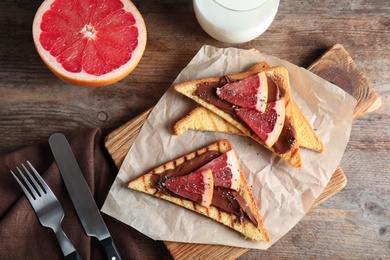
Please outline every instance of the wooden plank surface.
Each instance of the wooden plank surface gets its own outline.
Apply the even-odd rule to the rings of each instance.
[[[31,37],[31,26],[35,13],[42,1],[2,0],[0,7],[0,154],[5,154],[37,142],[45,142],[52,133],[70,131],[82,128],[101,128],[104,134],[110,133],[157,103],[179,73],[204,44],[222,48],[233,47],[248,49],[254,48],[266,54],[275,56],[306,68],[336,43],[341,43],[348,51],[382,100],[382,106],[374,112],[356,119],[353,124],[350,141],[340,165],[348,179],[348,183],[342,191],[313,209],[285,236],[267,251],[250,250],[238,259],[387,259],[390,254],[390,193],[388,188],[390,184],[390,131],[390,6],[385,0],[355,1],[280,1],[279,9],[274,21],[268,30],[258,38],[250,42],[234,45],[218,42],[207,35],[197,23],[193,10],[192,1],[184,0],[132,0],[143,16],[148,30],[148,42],[143,58],[135,70],[120,82],[103,88],[80,88],[69,85],[58,79],[43,63],[36,51]],[[137,234],[137,242],[145,259],[160,259],[171,256],[162,241],[154,241],[141,234]]]
[[[354,118],[358,118],[376,110],[381,106],[381,99],[372,87],[370,82],[366,77],[361,69],[356,64],[345,48],[340,44],[336,44],[326,52],[316,61],[308,67],[310,71],[338,86],[357,99],[358,103],[355,109]]]
[[[333,79],[331,81],[347,91],[359,101],[355,110],[355,117],[362,116],[379,108],[381,102],[379,97],[372,88],[369,82],[362,73],[356,73],[357,67],[343,46],[338,44],[331,48],[308,68],[314,73],[318,74],[326,80]],[[249,249],[215,245],[190,244],[174,242],[164,242],[174,259],[235,259],[248,251]],[[150,108],[132,120],[115,130],[106,137],[105,142],[105,146],[112,157],[117,167],[120,167],[127,153],[152,109]],[[341,190],[345,187],[347,180],[345,175],[340,167],[338,167],[324,191],[316,200],[312,206],[315,207]],[[340,78],[345,77],[352,80],[333,80]],[[335,78],[333,71],[338,73]],[[367,96],[361,93],[369,93]]]

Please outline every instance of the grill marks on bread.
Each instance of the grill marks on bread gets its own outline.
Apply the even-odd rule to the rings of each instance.
[[[234,214],[225,212],[212,205],[208,208],[202,206],[192,201],[176,196],[171,196],[163,192],[159,192],[158,189],[151,187],[151,177],[155,174],[162,176],[165,171],[175,169],[181,166],[185,162],[210,151],[218,151],[221,155],[232,149],[230,142],[227,140],[222,140],[217,142],[164,164],[146,174],[139,177],[128,184],[129,188],[143,192],[168,201],[198,213],[227,226],[239,232],[248,238],[257,241],[262,241],[266,243],[270,241],[268,234],[266,230],[258,207],[256,201],[241,169],[240,170],[240,177],[241,179],[239,192],[255,218],[256,224],[249,220],[241,221],[239,217]]]

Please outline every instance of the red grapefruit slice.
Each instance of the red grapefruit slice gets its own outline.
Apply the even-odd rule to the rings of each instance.
[[[268,95],[268,91],[267,78],[264,72],[261,72],[257,74],[241,80],[228,83],[222,87],[217,89],[217,93],[218,97],[229,102],[230,103],[242,107],[255,109],[262,113],[265,112],[267,99]]]
[[[141,15],[133,3],[127,0],[104,0],[100,1],[86,0],[79,1],[67,0],[45,0],[38,9],[33,22],[33,37],[36,49],[43,61],[53,73],[66,82],[78,86],[104,86],[117,82],[129,74],[138,64],[145,50],[147,34],[145,24]]]
[[[267,103],[266,112],[262,113],[254,109],[246,108],[240,108],[236,109],[236,113],[238,117],[242,120],[261,138],[268,147],[272,147],[278,139],[281,132],[283,128],[285,117],[285,106],[284,101],[285,100],[281,99],[274,102]]]
[[[227,188],[238,191],[240,186],[240,171],[238,165],[238,161],[235,151],[231,150],[223,154],[200,168],[199,170],[203,170],[210,169],[212,172],[214,179],[214,186]]]
[[[203,206],[208,208],[211,204],[213,195],[214,185],[214,181],[212,173],[210,169],[205,170],[198,170],[194,172],[187,175],[174,177],[167,179],[165,183],[167,189],[176,194],[183,197],[193,201]]]

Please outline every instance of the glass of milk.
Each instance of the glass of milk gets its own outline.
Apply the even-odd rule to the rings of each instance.
[[[280,0],[193,0],[193,4],[196,17],[199,23],[206,33],[215,39],[223,42],[235,44],[249,41],[259,36],[268,29],[274,19],[278,9]]]

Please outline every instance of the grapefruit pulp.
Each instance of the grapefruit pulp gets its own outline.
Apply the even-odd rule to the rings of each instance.
[[[257,74],[241,80],[228,83],[222,87],[217,89],[217,93],[218,97],[229,102],[230,103],[242,107],[255,109],[262,113],[265,112],[268,95],[268,91],[267,78],[264,72],[261,72]]]
[[[240,173],[238,160],[236,155],[234,151],[230,150],[231,151],[226,152],[200,168],[199,170],[203,170],[210,169],[212,172],[214,179],[214,186],[226,188],[238,191],[240,187]]]
[[[198,170],[192,173],[182,176],[173,177],[166,180],[165,184],[167,189],[176,194],[183,197],[193,201],[199,204],[208,208],[211,204],[213,195],[214,187],[214,181],[212,173],[210,169],[205,170]]]
[[[44,62],[52,72],[67,83],[80,86],[104,86],[117,82],[129,74],[138,64],[145,50],[147,36],[144,20],[135,6],[128,0],[104,0],[100,1],[88,0],[75,1],[71,0],[45,0],[39,8],[34,18],[32,30],[34,43],[38,53]]]
[[[246,108],[238,108],[235,110],[238,117],[246,123],[264,142],[268,147],[272,147],[278,139],[283,128],[285,119],[285,106],[284,101],[285,100],[281,99],[274,102],[267,103],[266,112],[262,113],[254,109]]]

